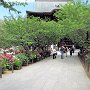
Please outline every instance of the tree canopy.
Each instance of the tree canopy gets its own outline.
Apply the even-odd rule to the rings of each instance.
[[[85,3],[77,2],[69,2],[63,6],[60,7],[60,11],[59,9],[54,15],[57,17],[57,21],[51,20],[43,20],[38,17],[37,19],[36,17],[24,18],[20,17],[16,18],[5,18],[5,20],[3,24],[2,31],[3,29],[3,35],[1,36],[0,37],[3,42],[2,44],[5,44],[7,46],[13,45],[28,44],[28,45],[35,44],[39,44],[43,46],[44,45],[49,45],[53,43],[56,44],[60,39],[65,37],[69,38],[74,42],[76,42],[82,44],[86,41],[86,32],[89,31],[90,27],[89,25],[90,21],[90,6]]]
[[[64,34],[64,35],[68,35],[69,37],[70,38],[75,41],[79,43],[79,42],[84,40],[85,42],[86,35],[85,35],[87,30],[89,30],[90,28],[89,29],[90,14],[89,15],[90,11],[90,6],[88,5],[86,4],[88,3],[81,3],[80,1],[78,2],[74,2],[72,3],[70,2],[63,6],[61,6],[60,10],[55,13],[55,15],[58,19],[58,24],[61,24],[62,26],[62,28],[61,28]],[[83,35],[79,33],[85,33]]]

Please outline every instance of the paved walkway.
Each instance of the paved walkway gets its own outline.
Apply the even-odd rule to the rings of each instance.
[[[52,57],[50,57],[46,59],[39,62],[33,64],[29,66],[23,68],[23,69],[16,71],[15,72],[15,73],[3,76],[2,80],[1,78],[0,81],[0,90],[90,90],[90,81],[87,76],[77,56],[76,57],[77,52],[75,55],[71,57],[70,56],[63,58],[65,59],[60,59],[60,55],[57,56],[57,59],[52,59]]]

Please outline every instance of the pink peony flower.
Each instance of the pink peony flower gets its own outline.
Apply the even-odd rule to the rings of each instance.
[[[0,58],[4,59],[5,57],[4,56],[0,56]]]
[[[9,59],[12,57],[12,54],[5,54],[3,55]]]

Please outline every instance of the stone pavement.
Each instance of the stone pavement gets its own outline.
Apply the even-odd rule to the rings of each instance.
[[[60,57],[59,52],[57,57],[56,59],[52,59],[52,56],[46,59],[41,61],[28,66],[23,68],[23,69],[16,71],[12,74],[4,75],[2,79],[0,79],[0,90],[90,90],[90,81],[85,72],[77,56],[76,57],[77,53],[77,51],[72,57],[68,56],[69,57],[64,57],[64,59],[60,59]]]

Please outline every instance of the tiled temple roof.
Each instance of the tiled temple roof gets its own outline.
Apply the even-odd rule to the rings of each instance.
[[[39,17],[45,19],[46,18],[50,18],[51,20],[56,18],[55,17],[53,14],[58,10],[60,9],[54,9],[50,12],[38,12],[26,11],[27,15],[27,17],[34,16],[35,17]]]

